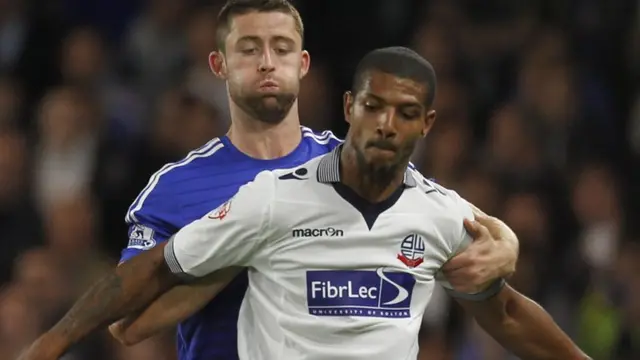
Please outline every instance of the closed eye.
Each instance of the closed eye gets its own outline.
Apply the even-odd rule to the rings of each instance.
[[[420,115],[419,113],[415,113],[411,112],[412,113],[407,113],[403,112],[402,115],[402,117],[408,120],[410,120],[418,118]]]
[[[257,48],[249,48],[247,49],[242,49],[241,52],[242,54],[247,55],[252,55],[256,53],[257,52]]]
[[[281,48],[276,48],[275,50],[276,54],[281,55],[285,55],[290,53],[291,51],[289,49]]]
[[[364,103],[364,107],[366,111],[371,112],[372,112],[376,111],[380,109],[380,106],[376,104],[366,103]]]

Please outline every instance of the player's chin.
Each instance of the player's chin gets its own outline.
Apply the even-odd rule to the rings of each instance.
[[[380,148],[376,147],[368,147],[366,150],[370,163],[385,163],[393,161],[397,156],[397,151],[393,150]]]
[[[261,98],[261,102],[263,107],[269,109],[274,109],[280,107],[280,103],[275,95],[271,96],[267,95]]]
[[[278,96],[282,94],[283,92],[281,88],[277,87],[260,87],[256,92],[257,95],[265,97],[274,96]]]

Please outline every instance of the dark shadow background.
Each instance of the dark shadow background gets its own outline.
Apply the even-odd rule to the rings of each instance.
[[[331,128],[341,137],[346,129],[341,110],[341,93],[350,87],[351,75],[359,58],[374,47],[408,45],[430,60],[438,73],[439,87],[435,106],[440,116],[434,130],[416,154],[415,163],[429,176],[454,189],[486,211],[505,220],[520,235],[521,259],[512,285],[543,304],[563,328],[595,359],[618,360],[640,359],[640,252],[638,223],[640,132],[640,12],[634,0],[550,0],[528,1],[490,0],[310,0],[297,2],[305,22],[307,47],[312,55],[312,72],[303,82],[300,98],[302,123],[317,128]],[[0,302],[0,359],[13,359],[16,352],[52,323],[94,278],[114,265],[126,242],[125,211],[152,173],[168,161],[176,160],[211,138],[225,133],[228,123],[225,88],[208,71],[207,55],[215,46],[216,1],[133,0],[0,0],[0,283],[4,284]],[[422,359],[511,359],[439,291],[429,308],[421,335]],[[79,346],[66,360],[99,359],[172,359],[171,333],[127,350],[115,344],[103,333]]]

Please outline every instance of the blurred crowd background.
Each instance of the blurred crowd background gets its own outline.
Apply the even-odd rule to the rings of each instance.
[[[306,26],[306,46],[312,54],[312,72],[303,80],[300,98],[302,123],[318,129],[330,128],[340,137],[347,131],[341,113],[341,94],[349,87],[357,59],[376,46],[408,45],[433,62],[439,81],[435,107],[439,115],[436,126],[414,157],[424,174],[457,191],[487,212],[503,219],[518,233],[522,245],[518,270],[510,283],[542,304],[571,336],[596,360],[640,360],[640,186],[640,7],[637,0],[439,0],[309,0],[296,2]],[[219,2],[183,0],[0,0],[0,347],[0,360],[14,360],[16,352],[58,319],[83,289],[115,264],[127,240],[124,218],[126,209],[154,171],[214,137],[224,134],[229,123],[225,85],[210,74],[206,57],[215,47],[214,31]],[[421,359],[504,360],[510,357],[439,291],[429,307],[421,336]],[[172,333],[127,349],[117,345],[104,331],[76,347],[64,360],[168,360],[174,358]]]

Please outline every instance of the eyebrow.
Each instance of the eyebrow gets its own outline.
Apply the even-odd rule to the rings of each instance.
[[[365,97],[372,98],[377,101],[384,103],[386,103],[386,101],[382,98],[369,92],[364,93]]]
[[[264,41],[261,37],[253,35],[248,35],[242,37],[238,39],[237,43],[244,42],[248,42],[246,41],[261,43]],[[295,41],[289,37],[288,37],[281,35],[277,35],[272,38],[273,41],[278,42],[284,42],[289,43],[294,45]]]
[[[365,97],[373,98],[373,99],[377,101],[385,104],[388,103],[386,100],[381,97],[369,92],[365,92]],[[418,102],[403,102],[397,105],[403,106],[410,107],[417,107],[422,108],[423,106],[424,105]]]

